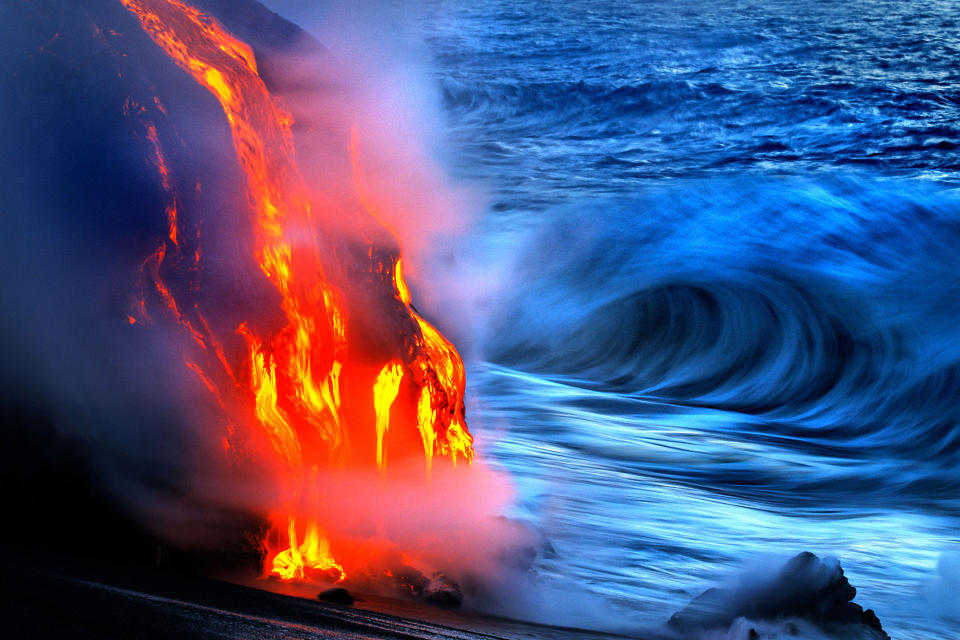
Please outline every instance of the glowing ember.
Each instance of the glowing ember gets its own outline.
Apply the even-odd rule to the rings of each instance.
[[[312,520],[307,526],[303,542],[298,544],[295,519],[290,517],[288,535],[290,547],[276,555],[273,561],[271,572],[284,579],[303,579],[308,577],[308,571],[329,572],[336,575],[336,581],[340,583],[347,575],[342,568],[333,558],[330,552],[329,543],[321,533],[318,524]]]
[[[398,251],[371,243],[366,266],[331,269],[332,256],[319,250],[324,232],[295,161],[290,115],[278,108],[258,73],[253,51],[214,20],[178,0],[121,0],[155,42],[219,102],[230,126],[238,162],[246,178],[246,190],[252,214],[256,264],[279,294],[285,324],[277,330],[261,330],[253,317],[235,329],[246,345],[246,358],[231,364],[222,345],[239,337],[216,336],[195,303],[182,302],[162,274],[199,264],[201,251],[181,255],[184,234],[178,222],[176,196],[155,127],[148,125],[146,135],[155,150],[155,163],[168,196],[168,237],[143,265],[144,281],[154,288],[170,315],[185,329],[207,358],[184,357],[187,365],[213,395],[229,423],[239,411],[265,435],[273,450],[269,454],[282,471],[283,502],[272,512],[265,571],[285,579],[305,579],[321,574],[337,580],[362,567],[339,562],[335,540],[329,540],[316,516],[325,499],[316,479],[317,469],[371,469],[386,474],[388,441],[394,456],[424,453],[428,476],[437,456],[472,461],[474,448],[463,416],[464,368],[456,349],[431,325],[411,309],[411,295],[403,278]],[[363,190],[356,130],[349,144],[358,212],[367,211],[376,227],[384,226]],[[144,301],[129,322],[150,320]],[[356,306],[371,300],[382,300],[374,311]],[[363,314],[368,320],[361,330],[350,320]],[[363,341],[374,332],[382,344],[374,347]],[[223,441],[224,451],[231,451],[232,426]],[[375,331],[368,326],[371,314],[383,326]],[[352,287],[365,287],[374,290],[360,296]]]

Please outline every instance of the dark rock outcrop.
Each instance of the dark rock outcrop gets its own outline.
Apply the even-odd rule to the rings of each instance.
[[[394,578],[397,589],[401,594],[423,600],[427,603],[442,608],[457,608],[462,604],[463,596],[459,585],[441,572],[434,572],[431,578],[427,578],[423,573],[411,566],[405,565],[393,570],[390,574]]]
[[[673,615],[667,624],[671,630],[685,634],[702,630],[726,630],[739,618],[768,621],[797,618],[823,628],[839,625],[861,625],[868,636],[889,640],[874,612],[855,603],[856,589],[850,584],[838,562],[822,560],[810,552],[803,552],[794,557],[772,576],[744,575],[735,587],[710,589],[694,599],[687,607]]]
[[[391,574],[395,582],[397,590],[402,594],[417,597],[422,597],[424,592],[429,584],[429,580],[418,570],[410,566],[404,565],[392,571]]]
[[[459,585],[440,572],[436,572],[424,592],[424,598],[427,603],[442,608],[457,608],[462,604],[463,598]]]
[[[346,589],[339,587],[335,587],[323,591],[318,596],[319,600],[336,604],[347,605],[354,605],[354,598]]]

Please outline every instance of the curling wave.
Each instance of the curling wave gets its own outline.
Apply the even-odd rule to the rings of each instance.
[[[768,432],[795,439],[796,445],[866,449],[918,458],[952,456],[960,452],[956,399],[960,394],[960,329],[953,320],[960,309],[960,256],[960,194],[896,182],[870,183],[851,178],[823,183],[792,180],[755,183],[731,180],[677,186],[594,212],[592,226],[581,235],[563,214],[535,238],[519,269],[526,279],[506,306],[490,359],[517,369],[554,376],[595,391],[653,398],[679,404],[735,411],[763,417]]]

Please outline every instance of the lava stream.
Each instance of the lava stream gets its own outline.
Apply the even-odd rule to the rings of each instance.
[[[217,21],[179,0],[121,0],[150,37],[171,59],[217,99],[230,126],[237,162],[245,177],[251,223],[235,225],[253,234],[255,251],[251,258],[278,293],[285,324],[265,331],[254,314],[231,335],[217,336],[194,300],[167,283],[170,273],[196,272],[202,256],[198,245],[192,261],[184,258],[180,244],[186,235],[177,216],[175,185],[171,182],[155,128],[148,137],[156,150],[155,162],[169,197],[169,235],[144,264],[145,285],[154,288],[167,311],[207,357],[183,359],[224,410],[225,421],[232,425],[238,412],[261,431],[272,450],[259,452],[277,461],[283,498],[271,511],[265,572],[286,579],[305,579],[318,572],[340,581],[353,571],[365,572],[366,541],[327,539],[328,523],[317,518],[326,498],[316,479],[318,471],[369,470],[374,474],[386,474],[388,459],[422,454],[427,479],[437,457],[472,462],[472,440],[464,419],[464,366],[454,346],[412,308],[395,239],[364,196],[355,131],[348,146],[354,174],[356,210],[342,214],[368,216],[374,229],[364,263],[336,265],[324,220],[334,214],[315,202],[296,165],[291,115],[278,106],[259,74],[253,49],[227,32]],[[224,345],[240,339],[247,355],[232,362]],[[145,302],[129,320],[150,320]],[[224,448],[231,450],[228,431]]]

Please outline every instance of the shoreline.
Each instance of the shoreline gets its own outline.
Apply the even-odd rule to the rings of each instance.
[[[0,556],[0,572],[8,589],[0,601],[0,609],[9,638],[75,638],[81,640],[111,638],[149,639],[170,637],[213,639],[239,638],[276,639],[319,638],[342,639],[481,640],[537,637],[555,640],[595,640],[612,634],[551,627],[467,613],[438,610],[412,602],[363,595],[357,606],[344,606],[216,579],[193,576],[161,569],[116,565],[91,558],[61,556],[38,549],[6,548]]]

